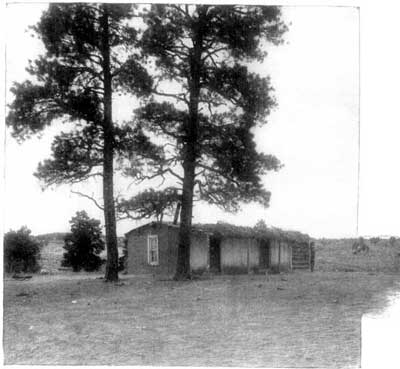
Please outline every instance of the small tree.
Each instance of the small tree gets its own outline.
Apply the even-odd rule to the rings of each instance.
[[[31,232],[25,225],[17,231],[10,231],[4,235],[4,268],[6,273],[19,272],[34,272],[38,271],[39,267],[38,261],[40,256],[40,243],[31,236]]]
[[[104,242],[102,238],[102,233],[99,220],[89,218],[89,217],[85,211],[76,212],[76,216],[71,218],[71,233],[66,236],[64,240],[65,244],[63,248],[67,251],[63,254],[62,266],[68,267],[72,267],[75,272],[79,271],[83,269],[86,271],[93,271],[98,270],[102,263],[102,261],[99,255],[105,248]]]
[[[264,220],[263,219],[259,219],[261,220],[258,220],[254,227],[254,228],[256,231],[260,231],[267,230],[268,228]]]

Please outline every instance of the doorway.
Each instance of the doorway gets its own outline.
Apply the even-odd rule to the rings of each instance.
[[[268,240],[261,240],[260,243],[260,269],[265,270],[269,268],[270,266],[270,244]]]
[[[217,273],[221,272],[221,250],[220,246],[221,240],[220,238],[214,236],[210,236],[209,242],[210,250],[209,248],[210,258],[210,272]]]

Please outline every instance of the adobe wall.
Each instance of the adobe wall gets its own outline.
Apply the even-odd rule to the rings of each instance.
[[[170,264],[171,260],[169,253],[168,240],[168,227],[156,225],[155,227],[146,227],[133,232],[128,235],[127,246],[127,267],[126,269],[129,274],[146,274],[150,273],[161,274],[169,274],[171,268]],[[147,242],[148,235],[158,235],[159,265],[153,266],[148,264],[148,249]]]

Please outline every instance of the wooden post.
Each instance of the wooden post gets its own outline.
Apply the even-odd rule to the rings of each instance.
[[[209,273],[210,269],[210,237],[211,236],[207,235],[208,246],[207,257],[207,270]]]

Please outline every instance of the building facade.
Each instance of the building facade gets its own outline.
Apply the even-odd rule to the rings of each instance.
[[[286,272],[295,269],[308,269],[310,256],[309,245],[310,238],[306,235],[295,232],[289,232],[276,229],[257,231],[249,227],[239,227],[225,224],[201,224],[192,226],[190,257],[191,272],[200,274],[205,272],[229,274],[244,273]],[[145,274],[150,273],[168,275],[174,274],[177,262],[177,255],[179,226],[167,223],[152,222],[132,230],[125,235],[127,240],[127,252],[126,271],[130,274]]]

